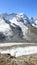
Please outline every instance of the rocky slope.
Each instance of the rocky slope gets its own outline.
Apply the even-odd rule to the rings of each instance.
[[[28,56],[24,56],[16,58],[17,57],[10,56],[10,54],[1,55],[0,53],[0,65],[37,65],[37,54],[35,55],[36,54]]]

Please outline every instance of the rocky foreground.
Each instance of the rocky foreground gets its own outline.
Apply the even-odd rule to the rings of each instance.
[[[26,56],[17,57],[17,58],[12,56],[9,54],[0,54],[0,65],[37,65],[37,54],[35,55],[36,54],[32,55]]]

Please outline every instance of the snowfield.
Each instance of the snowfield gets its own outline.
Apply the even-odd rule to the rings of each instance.
[[[0,53],[3,54],[7,54],[8,53],[12,56],[18,57],[24,55],[28,55],[32,54],[37,53],[37,46],[29,46],[27,47],[18,47],[14,48],[14,47],[10,49],[5,50],[1,49],[0,48]]]

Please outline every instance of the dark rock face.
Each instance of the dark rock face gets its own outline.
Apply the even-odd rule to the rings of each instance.
[[[23,35],[21,28],[15,24],[13,24],[17,27],[14,27],[10,25],[11,30],[14,32],[14,37],[17,33],[19,37],[22,37]]]
[[[5,35],[1,32],[0,33],[0,41],[1,41],[5,39]]]

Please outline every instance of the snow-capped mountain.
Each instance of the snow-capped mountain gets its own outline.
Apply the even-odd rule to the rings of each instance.
[[[35,23],[35,26],[33,23],[33,26],[37,28],[37,19],[32,17],[29,19]]]
[[[37,18],[35,21],[36,25],[37,23]]]
[[[14,16],[15,18],[17,14],[15,13],[7,14],[9,13],[2,13],[4,14],[0,14],[0,17],[3,17],[7,20],[9,20],[13,18]]]
[[[21,13],[18,14],[14,13],[10,14],[4,13],[6,14],[0,14],[0,41],[2,42],[3,39],[3,42],[14,42],[12,41],[17,42],[37,42],[37,25],[36,21],[30,20],[25,14]]]

